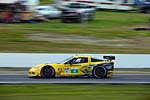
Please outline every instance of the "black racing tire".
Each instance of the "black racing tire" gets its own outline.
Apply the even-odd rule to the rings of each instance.
[[[46,78],[50,78],[55,77],[55,70],[50,66],[46,66],[42,68],[41,71],[41,77]]]
[[[93,77],[98,78],[102,78],[106,77],[107,72],[106,68],[105,68],[101,66],[98,66],[93,68],[92,73]]]

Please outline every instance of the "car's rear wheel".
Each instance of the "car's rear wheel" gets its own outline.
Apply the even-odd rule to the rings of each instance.
[[[92,75],[96,78],[104,78],[105,77],[107,72],[106,69],[106,68],[100,66],[99,68],[99,66],[94,68],[93,67]]]
[[[41,76],[45,78],[51,78],[55,76],[55,72],[53,68],[50,66],[46,66],[42,68],[41,72]]]

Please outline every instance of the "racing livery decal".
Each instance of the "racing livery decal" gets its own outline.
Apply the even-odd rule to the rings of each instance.
[[[70,68],[64,68],[65,73],[68,74],[70,73]]]
[[[78,68],[71,68],[71,73],[78,73]]]

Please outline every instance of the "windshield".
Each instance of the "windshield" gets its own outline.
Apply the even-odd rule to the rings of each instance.
[[[71,60],[72,58],[73,60],[73,56],[71,57],[70,57],[58,63],[60,64],[64,64]]]
[[[67,59],[60,63],[63,64],[73,64],[86,63],[88,62],[88,58],[86,57],[71,57]]]

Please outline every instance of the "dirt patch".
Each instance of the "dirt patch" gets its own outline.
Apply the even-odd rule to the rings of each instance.
[[[30,34],[26,35],[27,39],[35,41],[46,41],[56,43],[76,43],[88,45],[102,46],[119,47],[142,47],[146,48],[148,47],[149,49],[150,45],[150,37],[141,37],[143,36],[139,37],[125,38],[115,37],[107,38],[103,38],[91,36],[87,36],[73,35],[69,35],[54,33],[32,33]]]

